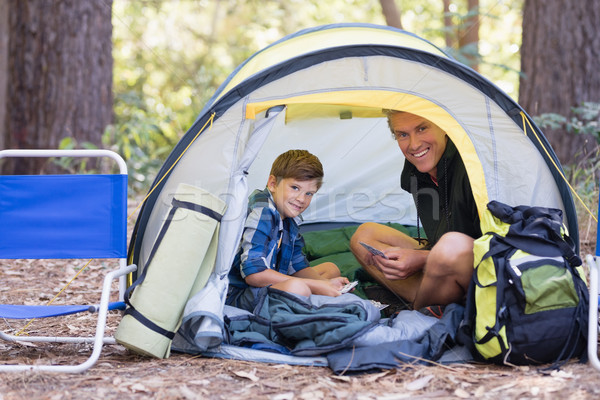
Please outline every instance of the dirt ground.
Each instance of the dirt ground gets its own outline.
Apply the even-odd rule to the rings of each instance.
[[[473,364],[423,365],[409,364],[397,369],[350,376],[336,376],[329,368],[295,366],[216,359],[179,354],[160,360],[139,356],[118,345],[104,346],[99,362],[83,374],[15,373],[0,373],[0,400],[33,399],[268,399],[278,400],[299,399],[417,399],[421,398],[586,399],[600,399],[600,373],[588,364],[570,362],[557,371],[543,371],[536,367],[515,368]],[[57,260],[51,261],[0,260],[0,303],[43,304],[50,302],[86,262]],[[53,344],[9,343],[0,341],[0,364],[49,362],[63,365],[72,361],[83,362],[90,353],[91,346],[80,344]],[[95,316],[87,313],[60,318],[30,321],[0,320],[0,329],[10,333],[63,335],[70,334],[94,334]],[[75,304],[83,300],[99,301],[101,279],[111,265],[105,261],[95,260],[60,296],[53,304]],[[588,229],[582,240],[582,254],[589,252],[595,233]],[[109,314],[108,333],[114,332],[120,320],[120,313],[116,311]]]
[[[1,373],[0,400],[25,399],[147,399],[293,399],[354,399],[453,398],[600,399],[600,373],[587,364],[569,363],[558,371],[542,371],[534,367],[515,368],[468,364],[442,365],[408,365],[398,369],[351,376],[337,376],[325,367],[306,367],[225,360],[175,354],[163,361],[139,356],[118,345],[104,346],[99,362],[89,370],[81,374]],[[0,299],[1,303],[21,301],[27,304],[47,303],[72,278],[81,266],[71,261],[48,261],[0,260]],[[25,342],[19,343],[0,342],[0,363],[7,364],[19,362],[36,363],[49,360],[52,364],[64,364],[73,360],[83,362],[89,353],[90,345],[72,344],[35,345]],[[24,331],[28,334],[44,334],[53,330],[59,334],[93,334],[95,319],[90,313],[55,319],[34,320]],[[74,302],[85,297],[99,299],[99,286],[87,282],[99,281],[108,268],[100,263],[89,267],[84,271],[85,279],[79,278],[54,302],[58,305],[64,298]],[[12,333],[20,331],[29,321],[1,320],[1,328]],[[116,310],[109,315],[109,332],[113,332],[121,317]],[[40,273],[30,274],[31,268],[37,268]]]

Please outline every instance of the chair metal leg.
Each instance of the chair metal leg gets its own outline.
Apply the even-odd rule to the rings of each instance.
[[[94,338],[83,338],[84,343],[93,341],[93,346],[92,353],[86,361],[78,365],[0,365],[0,372],[38,371],[45,372],[80,373],[92,367],[97,361],[99,357],[104,343],[115,343],[113,338],[104,338],[111,288],[111,284],[114,279],[129,274],[138,268],[134,265],[129,266],[109,272],[104,279],[102,293],[98,313],[96,332]],[[15,337],[22,341],[28,341],[32,338],[20,337]],[[74,338],[74,342],[82,343],[82,338]],[[14,341],[15,336],[9,335],[5,335],[10,337],[9,341]],[[53,342],[52,338],[46,338],[45,342]],[[45,340],[35,340],[39,342]]]

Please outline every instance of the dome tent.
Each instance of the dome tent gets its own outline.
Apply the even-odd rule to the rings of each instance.
[[[181,183],[198,187],[223,200],[226,206],[218,235],[218,250],[209,281],[225,281],[242,233],[249,192],[265,186],[272,161],[283,151],[294,148],[306,149],[319,157],[325,169],[325,182],[302,217],[306,225],[322,223],[398,222],[407,225],[416,224],[416,214],[411,195],[400,189],[400,175],[404,162],[402,154],[391,137],[383,109],[403,110],[427,118],[443,129],[455,144],[465,164],[480,215],[489,201],[495,200],[511,205],[528,204],[562,209],[571,237],[578,243],[577,219],[571,194],[561,175],[559,162],[543,135],[520,106],[497,87],[473,70],[453,60],[429,42],[407,32],[388,27],[365,24],[334,24],[304,30],[286,37],[255,54],[239,66],[219,88],[165,162],[138,217],[130,245],[130,259],[143,272],[169,211],[172,197]]]

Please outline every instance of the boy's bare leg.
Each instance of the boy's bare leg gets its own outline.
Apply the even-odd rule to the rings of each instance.
[[[457,232],[449,232],[442,236],[430,252],[419,289],[414,300],[414,308],[418,309],[431,305],[445,305],[455,302],[461,302],[465,296],[473,271],[473,245],[474,239],[464,234]]]
[[[310,287],[299,279],[289,279],[284,281],[273,284],[271,287],[283,291],[300,295],[307,297],[311,295],[311,291]]]
[[[371,255],[359,242],[363,242],[381,250],[384,250],[389,247],[397,247],[415,249],[420,247],[419,243],[414,239],[407,235],[399,231],[388,226],[375,223],[365,223],[360,226],[352,237],[350,243],[350,247],[353,253],[365,271],[379,283],[398,296],[407,301],[413,303],[422,279],[422,274],[418,273],[406,279],[399,279],[393,280],[387,279],[379,269],[370,263]]]

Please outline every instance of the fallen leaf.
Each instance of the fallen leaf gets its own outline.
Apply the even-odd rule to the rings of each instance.
[[[556,377],[565,378],[569,378],[569,379],[574,377],[573,373],[562,370],[555,370],[551,372],[551,376]]]
[[[134,392],[149,392],[148,390],[143,384],[139,383],[136,383],[132,385],[131,384],[130,389]]]
[[[319,377],[318,380],[323,384],[330,387],[335,388],[337,387],[337,384],[327,377]]]
[[[278,365],[274,365],[270,368],[279,369],[290,369],[294,368],[290,365],[286,364],[276,364]]]
[[[471,396],[468,392],[460,388],[458,388],[454,391],[454,395],[460,398],[470,398]]]
[[[365,380],[365,382],[373,382],[380,378],[389,374],[389,371],[384,371],[386,372],[383,372],[376,374],[369,375]]]
[[[266,381],[262,381],[261,384],[263,386],[275,389],[281,389],[282,385],[286,385],[279,381],[279,380],[275,382]]]
[[[194,385],[200,385],[205,386],[210,384],[210,381],[206,379],[201,379],[203,380],[192,380],[188,382],[189,384]]]
[[[500,386],[497,387],[490,390],[492,392],[500,391],[506,389],[510,388],[516,385],[517,383],[515,382],[514,382]]]
[[[313,384],[303,387],[301,392],[306,393],[315,391],[319,391],[323,386],[322,384],[318,383],[314,384]]]
[[[190,400],[194,400],[202,398],[202,396],[201,396],[190,389],[185,385],[179,387],[179,390],[184,397],[186,399]]]
[[[474,397],[477,398],[481,398],[485,393],[485,387],[483,386],[479,386],[476,390],[474,394]]]
[[[251,371],[253,372],[238,371],[234,372],[234,374],[240,377],[248,379],[254,382],[260,381],[259,380],[259,379],[255,374],[255,370]]]
[[[407,390],[414,391],[420,390],[427,386],[429,383],[434,377],[434,375],[428,375],[423,377],[406,384],[405,387]]]
[[[24,346],[29,347],[40,347],[36,343],[24,341],[17,340],[16,343],[18,343]]]
[[[316,400],[323,399],[324,397],[324,393],[319,390],[315,390],[317,391],[307,392],[308,393],[302,392],[299,397],[299,398],[303,400],[311,400],[315,399]]]
[[[293,400],[294,398],[294,393],[292,392],[284,392],[286,393],[281,393],[276,395],[271,398],[273,400]]]
[[[351,378],[346,376],[341,376],[334,375],[330,376],[331,379],[335,379],[346,382],[351,382]]]

